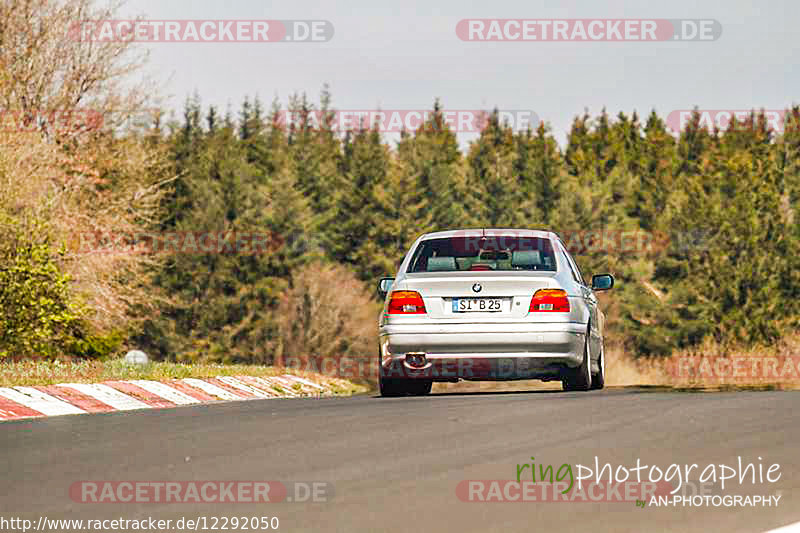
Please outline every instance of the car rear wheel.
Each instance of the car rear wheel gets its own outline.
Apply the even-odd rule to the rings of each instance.
[[[429,394],[432,388],[432,380],[414,379],[403,379],[379,378],[379,387],[381,396],[388,397],[393,397],[407,395],[412,395],[417,396]]]
[[[591,390],[599,390],[604,388],[605,376],[605,364],[604,349],[601,344],[600,354],[598,361],[598,366],[599,368],[597,373],[592,374],[591,381]]]
[[[400,385],[396,379],[381,378],[379,380],[379,388],[381,396],[386,397],[400,396],[402,394]]]
[[[410,380],[409,387],[408,385],[409,394],[416,395],[426,395],[430,393],[432,388],[432,380],[422,380],[418,379],[416,380]]]
[[[562,380],[562,386],[564,391],[588,391],[592,386],[592,376],[590,370],[590,361],[588,345],[588,332],[584,348],[583,360],[579,366],[573,369],[568,368]]]

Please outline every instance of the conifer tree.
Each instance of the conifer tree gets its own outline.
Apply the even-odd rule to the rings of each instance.
[[[479,224],[480,214],[477,207],[468,205],[467,189],[461,154],[456,136],[447,123],[443,114],[441,105],[437,101],[429,118],[414,134],[401,138],[398,148],[398,156],[401,161],[402,171],[406,172],[415,185],[413,196],[408,199],[410,209],[409,214],[423,231],[450,229]]]
[[[535,217],[521,222],[527,227],[539,225],[547,226],[557,207],[561,194],[561,188],[566,178],[565,174],[564,163],[555,139],[551,136],[548,127],[543,123],[538,126],[535,135],[528,131],[517,133],[514,140],[516,153],[514,164],[515,171],[518,176],[520,191],[533,199],[537,212]]]
[[[499,113],[496,108],[490,115],[478,139],[471,144],[467,158],[469,167],[468,190],[473,193],[470,203],[485,227],[516,227],[535,224],[539,217],[536,211],[536,201],[531,176],[516,164],[519,155],[516,150],[514,135],[509,125],[500,123]]]

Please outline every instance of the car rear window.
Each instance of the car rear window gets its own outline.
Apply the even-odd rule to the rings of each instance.
[[[408,273],[472,271],[556,271],[555,257],[551,241],[547,238],[512,236],[488,236],[486,237],[454,237],[429,239],[421,242],[415,250],[408,269]]]

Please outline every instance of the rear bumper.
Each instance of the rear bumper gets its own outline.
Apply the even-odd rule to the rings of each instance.
[[[578,323],[521,323],[499,324],[422,324],[385,325],[380,329],[381,370],[383,377],[397,377],[431,379],[438,381],[478,380],[559,379],[566,369],[578,366],[583,358],[586,330],[586,325]],[[405,360],[408,353],[425,353],[426,364],[420,367],[409,365]]]

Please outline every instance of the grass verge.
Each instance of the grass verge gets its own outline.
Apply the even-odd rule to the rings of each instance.
[[[67,382],[80,383],[95,383],[110,380],[129,380],[133,379],[154,380],[161,380],[185,378],[205,378],[219,376],[234,376],[239,375],[267,377],[285,374],[293,374],[327,386],[337,395],[347,396],[367,392],[370,388],[339,378],[282,368],[247,365],[195,364],[182,364],[166,362],[152,362],[142,365],[127,364],[122,358],[106,361],[89,360],[73,361],[24,361],[0,363],[0,387],[17,386],[48,385]]]

